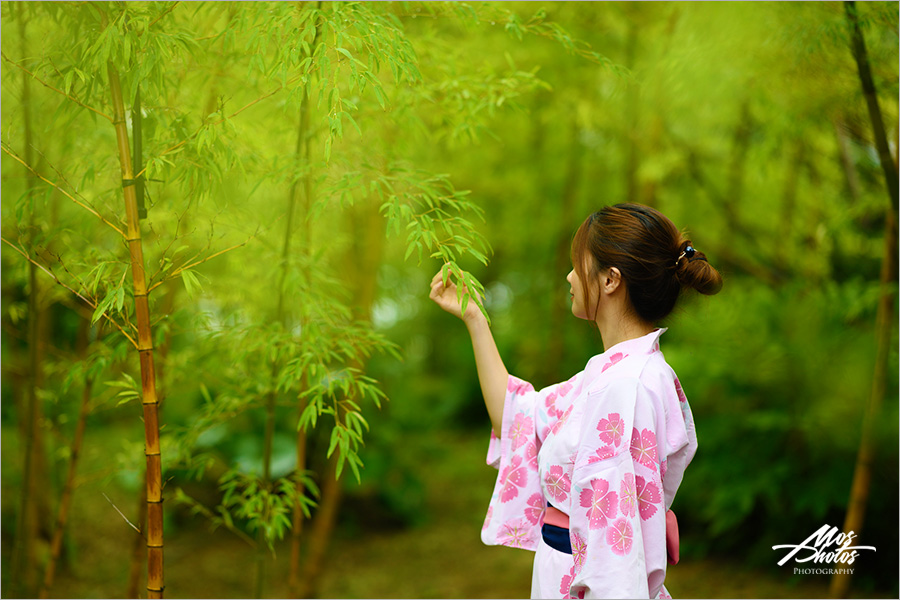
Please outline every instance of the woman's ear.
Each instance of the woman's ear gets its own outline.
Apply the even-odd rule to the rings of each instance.
[[[617,290],[622,282],[622,278],[621,273],[618,268],[611,266],[601,278],[601,288],[604,293],[611,294]]]

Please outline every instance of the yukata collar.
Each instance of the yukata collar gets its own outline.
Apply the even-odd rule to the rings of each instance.
[[[585,373],[589,379],[601,373],[607,368],[627,356],[640,355],[647,355],[659,350],[659,338],[668,328],[658,328],[642,337],[626,340],[615,345],[604,352],[591,358],[585,367]]]

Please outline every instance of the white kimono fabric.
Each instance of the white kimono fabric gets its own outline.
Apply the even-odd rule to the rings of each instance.
[[[643,337],[626,341],[591,359],[583,371],[566,382],[535,392],[531,385],[515,377],[509,377],[500,439],[492,433],[486,462],[500,470],[481,535],[486,545],[505,545],[536,551],[531,595],[540,598],[669,598],[663,583],[667,567],[665,513],[672,503],[685,471],[697,448],[693,417],[679,382],[659,348],[658,338],[666,329],[658,329]],[[553,549],[542,540],[541,529],[547,503],[568,515],[572,555]]]

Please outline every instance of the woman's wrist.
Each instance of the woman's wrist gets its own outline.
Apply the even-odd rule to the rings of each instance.
[[[484,328],[489,328],[486,317],[477,306],[469,305],[464,315],[462,315],[462,319],[469,330]]]

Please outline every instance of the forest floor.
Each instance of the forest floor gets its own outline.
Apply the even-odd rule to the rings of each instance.
[[[366,499],[348,490],[339,525],[330,545],[318,595],[324,598],[525,598],[529,596],[533,553],[521,550],[484,546],[480,540],[481,525],[496,473],[484,464],[485,440],[470,433],[449,432],[410,443],[423,450],[421,477],[425,488],[423,518],[418,525],[396,528],[366,508]],[[134,533],[102,496],[132,500],[112,481],[89,480],[75,492],[68,564],[61,569],[50,598],[124,598]],[[212,532],[200,516],[167,532],[165,557],[167,598],[245,598],[254,596],[253,549],[225,529]],[[676,598],[828,598],[828,577],[792,575],[788,567],[764,571],[749,568],[734,560],[686,558],[669,570],[665,584]],[[289,546],[285,541],[278,546],[269,570],[267,597],[287,597]],[[14,468],[16,431],[3,429],[3,469]],[[98,448],[84,452],[83,473],[95,471],[111,456]],[[4,581],[8,572],[13,528],[9,518],[4,518],[2,555]],[[3,487],[4,517],[10,517],[15,508],[15,489]],[[135,511],[136,497],[121,509],[128,515]],[[896,597],[865,592],[857,597]]]

